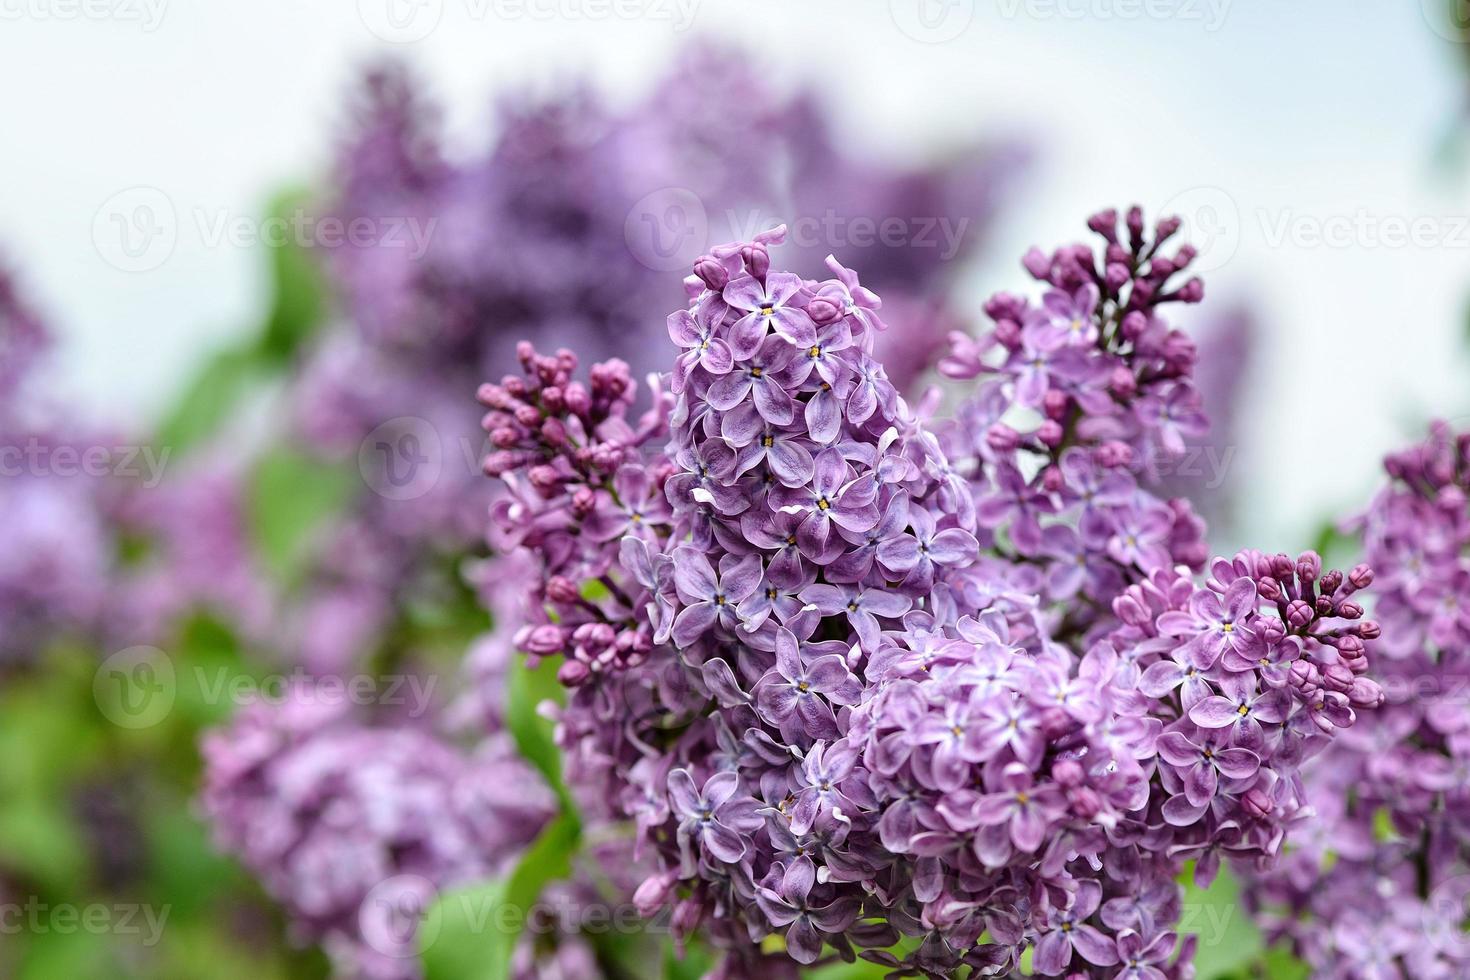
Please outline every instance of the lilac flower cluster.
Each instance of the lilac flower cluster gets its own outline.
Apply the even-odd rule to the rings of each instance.
[[[365,727],[350,718],[340,702],[299,684],[277,703],[261,701],[245,706],[228,728],[208,735],[203,746],[206,768],[203,805],[220,847],[240,859],[287,910],[299,940],[322,943],[342,975],[382,980],[419,977],[413,932],[418,918],[441,890],[496,875],[541,829],[555,811],[555,800],[536,774],[505,746],[489,742],[471,757],[421,729]]]
[[[0,535],[7,544],[0,552],[0,671],[33,663],[44,648],[62,638],[93,637],[101,627],[114,565],[108,523],[109,491],[96,479],[81,474],[62,475],[48,464],[60,451],[76,461],[91,440],[76,424],[59,417],[37,389],[35,378],[45,361],[52,339],[41,318],[24,300],[9,271],[0,269]]]
[[[1320,977],[1452,978],[1470,974],[1470,918],[1466,912],[1470,888],[1470,506],[1470,435],[1437,422],[1424,442],[1385,459],[1389,482],[1350,527],[1361,534],[1366,556],[1377,571],[1375,612],[1385,626],[1374,670],[1387,694],[1386,705],[1304,768],[1307,797],[1315,811],[1309,830],[1278,867],[1247,879],[1246,901],[1272,938],[1287,941]]]
[[[1192,941],[1176,942],[1179,873],[1189,859],[1207,881],[1223,853],[1270,861],[1303,811],[1296,768],[1382,694],[1365,676],[1367,643],[1380,632],[1353,599],[1372,573],[1323,571],[1316,555],[1218,558],[1201,586],[1186,573],[1205,562],[1202,525],[1184,501],[1160,501],[1147,491],[1153,463],[1204,424],[1190,380],[1194,347],[1161,319],[1161,306],[1200,299],[1199,281],[1172,283],[1192,255],[1159,251],[1179,226],[1172,218],[1147,231],[1137,210],[1092,219],[1104,247],[1073,246],[1024,263],[1050,289],[1039,304],[1005,295],[987,304],[997,327],[979,342],[957,337],[947,370],[958,377],[990,376],[950,423],[931,422],[908,405],[874,356],[883,302],[835,258],[820,282],[775,269],[770,258],[785,229],[712,250],[695,263],[687,306],[667,319],[678,355],[635,425],[627,367],[616,361],[593,366],[587,383],[575,380],[576,356],[519,349],[524,374],[481,389],[493,451],[485,466],[508,490],[491,517],[500,546],[529,549],[539,567],[515,645],[535,657],[558,655],[571,698],[559,724],[573,785],[594,786],[661,864],[637,892],[646,911],[671,905],[675,927],[728,949],[725,976],[768,971],[767,939],[778,934],[797,963],[862,956],[927,976],[1010,973],[1031,949],[1031,970],[1048,976],[1188,977]]]
[[[1048,287],[1038,303],[1012,294],[999,294],[986,305],[995,329],[977,339],[956,335],[942,369],[950,378],[981,379],[980,387],[943,432],[945,451],[976,485],[978,521],[1008,552],[1043,571],[1036,589],[1051,600],[1072,603],[1072,628],[1084,634],[1123,588],[1179,564],[1199,569],[1207,556],[1203,523],[1183,497],[1164,501],[1148,490],[1162,462],[1184,452],[1186,439],[1204,434],[1206,422],[1192,378],[1197,356],[1193,341],[1162,318],[1168,305],[1198,303],[1204,292],[1199,278],[1177,282],[1196,254],[1187,243],[1168,256],[1163,251],[1180,226],[1177,219],[1163,219],[1150,236],[1136,207],[1120,222],[1116,211],[1100,212],[1088,224],[1103,239],[1099,255],[1088,245],[1067,246],[1048,256],[1035,248],[1023,260],[1028,273]]]
[[[647,315],[680,303],[679,285],[653,247],[698,247],[706,225],[762,226],[777,211],[875,224],[886,218],[928,221],[923,239],[847,243],[884,285],[905,335],[886,367],[900,388],[931,366],[956,320],[945,279],[978,250],[1019,155],[1004,147],[970,146],[948,162],[899,168],[866,164],[843,150],[827,111],[810,93],[787,98],[743,54],[692,44],[643,99],[625,109],[613,109],[588,87],[576,86],[545,102],[510,97],[498,104],[494,143],[482,154],[458,158],[443,149],[439,113],[400,66],[369,74],[338,162],[339,191],[326,207],[334,217],[378,230],[372,241],[343,244],[325,254],[343,314],[308,350],[287,391],[302,435],[321,453],[350,457],[371,431],[389,420],[422,419],[437,433],[439,473],[435,486],[408,502],[363,495],[341,536],[371,532],[384,575],[365,579],[326,566],[311,577],[301,608],[286,613],[313,648],[313,664],[340,664],[364,655],[371,622],[382,624],[422,570],[478,533],[491,490],[465,462],[483,448],[468,397],[481,379],[513,366],[508,338],[550,339],[598,358],[618,353],[632,364],[635,378],[661,367],[662,325]],[[680,203],[672,225],[650,233],[639,217],[662,220],[669,201]],[[962,232],[946,243],[931,226],[943,215]],[[712,105],[738,110],[744,126],[730,128]]]

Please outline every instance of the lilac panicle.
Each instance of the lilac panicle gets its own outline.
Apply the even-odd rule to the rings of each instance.
[[[604,801],[607,816],[633,822],[640,851],[658,864],[636,896],[645,912],[669,906],[678,937],[697,931],[728,952],[721,976],[763,975],[776,937],[801,965],[860,956],[928,977],[1010,974],[1033,947],[1032,970],[1048,976],[1186,978],[1193,941],[1176,942],[1180,873],[1189,860],[1207,882],[1224,856],[1270,865],[1307,812],[1298,768],[1383,697],[1366,672],[1378,629],[1358,604],[1372,573],[1324,571],[1319,558],[1250,552],[1206,562],[1203,525],[1186,501],[1155,496],[1159,463],[1201,431],[1192,343],[1163,317],[1203,296],[1188,247],[1167,251],[1177,220],[1146,227],[1137,209],[1091,220],[1103,243],[1028,254],[1024,265],[1045,287],[1040,301],[1000,295],[986,306],[995,328],[979,340],[955,337],[946,372],[980,381],[953,421],[935,421],[892,386],[874,352],[885,326],[881,298],[834,257],[819,281],[781,270],[775,259],[785,228],[712,249],[695,263],[686,306],[669,317],[668,367],[635,423],[631,377],[619,360],[594,365],[580,381],[574,354],[519,348],[522,373],[481,389],[492,451],[484,465],[507,494],[491,515],[497,547],[526,549],[535,570],[515,646],[534,657],[556,657],[570,696],[558,729],[572,783]]]
[[[1470,891],[1470,708],[1466,694],[1470,663],[1470,435],[1439,422],[1424,441],[1385,459],[1388,483],[1347,527],[1357,532],[1373,572],[1374,599],[1350,610],[1361,618],[1369,607],[1382,628],[1373,674],[1386,693],[1386,703],[1304,767],[1306,797],[1315,810],[1313,821],[1281,865],[1253,869],[1246,881],[1246,902],[1270,938],[1284,941],[1321,976],[1459,977],[1470,973],[1466,904]],[[1362,584],[1368,577],[1364,565],[1348,577]]]
[[[258,701],[244,706],[229,727],[209,734],[203,744],[206,767],[202,803],[219,847],[238,858],[285,908],[300,936],[325,946],[341,975],[382,980],[410,980],[421,975],[412,933],[416,919],[394,920],[392,915],[421,913],[439,892],[502,872],[515,855],[538,834],[555,810],[554,798],[535,773],[507,749],[489,743],[470,756],[421,729],[366,727],[348,716],[342,701],[327,689],[293,684],[279,702]]]

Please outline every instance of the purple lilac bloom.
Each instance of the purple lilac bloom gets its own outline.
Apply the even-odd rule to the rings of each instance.
[[[1423,442],[1386,458],[1387,484],[1347,527],[1357,533],[1374,570],[1372,611],[1384,628],[1373,671],[1386,693],[1386,704],[1330,744],[1303,768],[1306,796],[1316,813],[1305,839],[1277,867],[1245,869],[1246,903],[1271,939],[1284,942],[1320,976],[1446,978],[1470,974],[1470,944],[1467,940],[1470,858],[1470,619],[1458,610],[1470,599],[1464,573],[1470,566],[1470,435],[1436,422]],[[1359,667],[1349,659],[1347,674],[1330,668],[1315,679],[1325,700],[1339,694]],[[1370,576],[1355,569],[1356,583],[1365,586]],[[1355,604],[1354,616],[1365,616],[1365,607]]]
[[[1383,698],[1368,671],[1368,643],[1380,634],[1355,597],[1372,573],[1323,571],[1318,557],[1244,553],[1206,565],[1202,525],[1184,501],[1162,501],[1133,461],[1173,446],[1183,415],[1137,410],[1145,397],[1188,406],[1194,347],[1161,319],[1167,304],[1198,301],[1202,286],[1173,279],[1193,256],[1159,251],[1179,227],[1171,218],[1148,230],[1137,210],[1092,219],[1104,246],[1029,253],[1025,266],[1055,294],[1040,307],[1003,295],[986,307],[997,327],[986,340],[956,340],[951,374],[989,378],[955,422],[935,422],[896,395],[853,401],[852,390],[882,375],[873,352],[884,323],[876,293],[858,304],[858,274],[833,260],[834,280],[803,280],[773,264],[785,229],[712,250],[695,263],[687,307],[702,324],[699,344],[727,343],[733,364],[665,354],[680,376],[655,380],[650,409],[634,419],[629,371],[620,360],[596,364],[581,382],[574,354],[519,348],[523,374],[480,389],[494,451],[484,465],[510,496],[492,512],[493,535],[515,540],[539,564],[515,646],[534,657],[557,657],[570,700],[558,716],[570,781],[616,803],[658,865],[638,892],[645,912],[671,907],[677,937],[697,932],[726,953],[722,976],[759,976],[776,936],[799,964],[860,957],[937,978],[964,968],[1007,975],[1034,946],[1032,969],[1050,976],[1179,980],[1191,975],[1192,940],[1176,943],[1180,874],[1189,860],[1207,883],[1225,856],[1271,864],[1307,812],[1298,767]],[[626,465],[642,466],[664,491],[670,521],[618,545],[582,530],[615,519],[614,477]],[[735,462],[754,416],[764,437],[809,448],[813,468],[801,481]],[[1028,432],[997,420],[1034,401],[1044,420]],[[1029,328],[1045,365],[1015,364]],[[603,585],[592,601],[577,586],[590,579]],[[910,938],[902,961],[889,948]]]
[[[512,754],[490,743],[471,756],[417,728],[367,728],[346,715],[345,702],[325,687],[295,684],[279,702],[258,701],[245,706],[228,728],[208,734],[203,747],[206,767],[203,804],[219,847],[241,860],[286,909],[301,935],[322,943],[343,975],[392,980],[421,976],[411,929],[416,920],[397,921],[397,912],[421,913],[438,891],[500,873],[553,815],[556,801],[534,772]]]

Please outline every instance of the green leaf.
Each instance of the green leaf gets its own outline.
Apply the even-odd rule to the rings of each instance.
[[[272,295],[271,308],[259,338],[259,354],[268,361],[278,364],[289,362],[324,319],[327,307],[327,288],[324,275],[315,257],[290,234],[286,242],[269,246]],[[280,194],[268,207],[270,218],[285,222],[287,228],[295,228],[295,217],[305,214],[311,198],[307,193],[296,191]]]
[[[573,814],[577,810],[562,781],[560,753],[553,739],[553,723],[539,714],[536,709],[544,700],[562,704],[565,699],[565,690],[556,677],[555,664],[544,659],[536,668],[529,667],[524,657],[516,656],[509,672],[506,723],[522,756],[538,769],[561,800],[564,813]]]
[[[714,957],[703,945],[692,942],[687,944],[682,958],[675,952],[674,945],[670,942],[665,944],[663,958],[663,980],[698,980],[710,971],[714,965]]]
[[[305,559],[312,553],[313,535],[333,515],[345,507],[355,488],[358,475],[343,466],[324,462],[289,450],[280,449],[262,457],[252,475],[249,497],[249,518],[258,555],[273,574],[285,584],[294,584],[303,572]]]
[[[419,931],[426,980],[505,980],[510,976],[511,960],[516,944],[544,887],[551,881],[571,875],[573,857],[581,836],[576,818],[564,813],[547,827],[505,880],[458,889],[441,897],[429,911]]]
[[[179,454],[204,441],[218,430],[245,396],[264,376],[256,352],[250,349],[225,349],[212,356],[188,385],[175,406],[160,425],[157,440],[159,446],[172,454]]]
[[[890,968],[864,960],[851,963],[840,962],[817,969],[802,972],[805,980],[881,980],[890,972]]]
[[[1222,867],[1208,891],[1194,885],[1192,867],[1186,872],[1183,916],[1177,930],[1181,936],[1191,934],[1199,937],[1195,961],[1196,973],[1200,980],[1221,980],[1248,968],[1263,952],[1265,947],[1260,933],[1239,902],[1239,886],[1227,867]]]
[[[1310,967],[1285,949],[1274,947],[1266,951],[1263,961],[1265,975],[1272,980],[1307,980],[1311,975]]]

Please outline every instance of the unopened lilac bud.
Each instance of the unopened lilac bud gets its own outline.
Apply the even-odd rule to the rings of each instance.
[[[557,679],[565,687],[577,687],[586,681],[591,674],[591,670],[585,662],[575,659],[569,659],[564,661],[557,671]]]
[[[1341,655],[1350,658],[1362,657],[1365,653],[1365,647],[1362,640],[1357,635],[1347,634],[1336,639],[1335,645]]]
[[[816,297],[807,307],[806,311],[809,317],[819,326],[824,326],[835,322],[843,316],[843,308],[827,297]]]
[[[1374,574],[1370,566],[1366,564],[1359,564],[1352,569],[1348,577],[1350,584],[1356,589],[1364,589],[1369,587],[1374,579]]]
[[[1057,493],[1063,490],[1066,484],[1065,476],[1057,466],[1049,466],[1041,473],[1041,485],[1043,490],[1048,493]]]
[[[1288,584],[1292,579],[1295,572],[1295,562],[1287,555],[1279,553],[1271,556],[1269,560],[1272,575],[1283,582]]]
[[[1311,605],[1298,599],[1290,602],[1287,607],[1286,620],[1289,627],[1295,630],[1303,628],[1313,621],[1315,613]]]
[[[532,654],[545,655],[559,652],[565,648],[563,629],[553,624],[544,624],[532,627],[522,627],[514,636],[513,643],[519,649]]]
[[[1106,469],[1125,468],[1133,462],[1133,450],[1128,444],[1115,440],[1111,440],[1101,444],[1098,448],[1095,457],[1098,464]]]
[[[1376,620],[1365,620],[1357,625],[1357,633],[1364,641],[1372,641],[1378,639],[1381,635],[1381,626]]]
[[[1274,809],[1274,804],[1268,795],[1258,787],[1247,792],[1242,798],[1242,803],[1248,813],[1258,818],[1264,818],[1270,815]]]
[[[1319,686],[1320,676],[1314,665],[1304,660],[1297,660],[1291,664],[1288,673],[1289,682],[1293,687],[1304,688]]]
[[[549,418],[541,425],[541,434],[544,441],[550,446],[559,448],[567,445],[567,434],[565,424],[558,418]]]
[[[746,245],[742,250],[742,260],[749,273],[757,279],[764,280],[769,272],[770,264],[769,253],[763,244]]]
[[[1045,445],[1052,448],[1059,446],[1065,438],[1065,431],[1060,423],[1051,419],[1046,419],[1037,430],[1037,437]]]
[[[1033,246],[1023,256],[1022,263],[1027,272],[1037,280],[1046,280],[1050,273],[1052,263],[1049,257],[1038,248]]]
[[[553,489],[558,485],[560,478],[557,470],[549,465],[540,465],[532,467],[527,474],[531,484],[544,493]]]
[[[1272,617],[1261,617],[1256,628],[1258,635],[1269,645],[1273,646],[1285,636],[1285,628],[1279,619]]]
[[[704,903],[692,896],[677,902],[671,920],[671,925],[675,935],[680,937],[690,935],[698,928],[703,915]]]
[[[1109,377],[1109,390],[1120,399],[1126,400],[1134,396],[1138,389],[1137,379],[1132,370],[1125,366],[1119,365],[1113,369]]]
[[[1337,608],[1336,614],[1343,618],[1353,620],[1359,619],[1364,614],[1364,610],[1362,606],[1355,602],[1348,601],[1340,604]]]
[[[1043,409],[1047,418],[1061,420],[1066,414],[1069,400],[1067,394],[1059,389],[1051,388],[1046,391],[1043,397]]]
[[[1110,242],[1115,240],[1117,230],[1118,216],[1117,210],[1113,208],[1108,208],[1095,213],[1087,219],[1087,227],[1094,232],[1101,235]]]
[[[1068,790],[1066,794],[1072,811],[1079,817],[1085,820],[1090,820],[1103,810],[1102,802],[1096,791],[1089,787],[1080,786]]]
[[[721,292],[730,280],[729,270],[719,260],[708,254],[699,257],[694,264],[694,274],[711,290]]]
[[[566,576],[558,575],[548,577],[545,588],[548,599],[555,603],[562,604],[572,604],[578,602],[581,597],[576,583]]]
[[[1187,281],[1177,294],[1177,298],[1182,302],[1192,304],[1201,302],[1204,297],[1204,283],[1198,276]]]
[[[579,488],[572,494],[571,503],[572,514],[579,519],[585,518],[592,513],[596,506],[596,496],[594,491],[585,486]]]
[[[1115,292],[1128,282],[1131,277],[1130,271],[1126,265],[1116,263],[1107,265],[1104,271],[1104,283],[1111,292]]]
[[[586,416],[591,408],[591,399],[585,387],[579,383],[572,383],[565,389],[564,401],[566,409],[573,414],[580,416]]]
[[[995,451],[999,453],[1009,453],[1018,448],[1022,441],[1020,433],[1004,423],[995,423],[987,431],[986,436],[987,444]]]
[[[1323,575],[1319,584],[1320,591],[1325,595],[1333,595],[1341,585],[1343,580],[1342,572],[1334,569]]]
[[[513,411],[516,421],[526,428],[531,429],[536,427],[542,419],[542,413],[533,406],[522,404]]]
[[[1348,698],[1354,706],[1362,708],[1375,708],[1381,706],[1386,699],[1382,687],[1374,680],[1364,677],[1357,677],[1354,682],[1352,689],[1348,692]]]
[[[1257,581],[1256,586],[1258,595],[1263,599],[1269,602],[1276,602],[1282,597],[1282,591],[1278,582],[1274,578],[1264,577]]]
[[[651,918],[666,905],[673,891],[678,876],[673,870],[653,875],[643,881],[638,887],[633,896],[633,903],[638,914],[646,918]]]
[[[1144,313],[1135,310],[1124,316],[1120,326],[1120,333],[1123,338],[1130,341],[1136,341],[1146,330],[1148,322],[1147,317]]]
[[[1334,608],[1332,601],[1324,595],[1317,598],[1313,604],[1313,608],[1316,616],[1321,617],[1326,617],[1333,614]]]
[[[1340,664],[1334,664],[1326,667],[1321,671],[1324,686],[1340,693],[1346,693],[1351,690],[1355,682],[1355,678],[1351,670]]]
[[[994,333],[995,340],[1009,350],[1014,350],[1019,348],[1021,344],[1021,327],[1016,321],[1009,319],[1001,319],[996,322]]]
[[[1296,573],[1299,579],[1305,583],[1315,582],[1321,574],[1321,557],[1314,551],[1308,550],[1299,556],[1296,563]]]
[[[1075,760],[1068,759],[1057,762],[1052,768],[1052,777],[1060,786],[1071,787],[1079,785],[1084,781],[1085,773],[1081,766]]]
[[[514,447],[520,438],[519,432],[515,429],[508,426],[502,426],[493,430],[490,434],[491,443],[501,449],[508,449]]]

